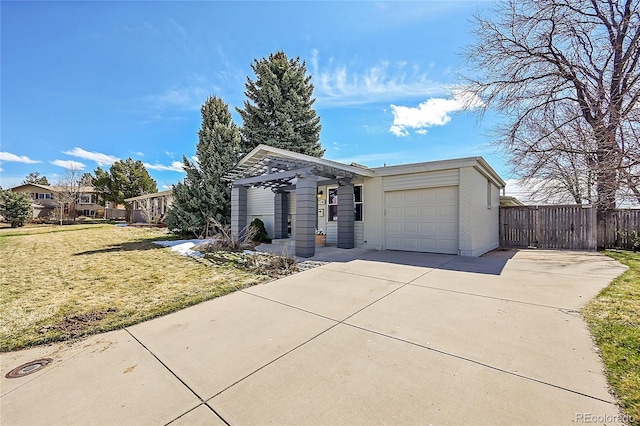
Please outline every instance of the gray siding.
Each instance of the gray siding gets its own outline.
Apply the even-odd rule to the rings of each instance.
[[[459,184],[459,170],[456,169],[418,173],[394,176],[388,176],[383,178],[383,191],[417,189],[446,186],[455,186]]]
[[[270,189],[258,188],[247,188],[247,224],[251,223],[252,219],[258,218],[262,220],[269,236],[273,238],[274,234],[274,200],[275,194]]]

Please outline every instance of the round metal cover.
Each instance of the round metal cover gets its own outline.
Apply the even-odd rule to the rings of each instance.
[[[53,360],[50,358],[43,358],[26,363],[19,366],[15,368],[6,374],[5,377],[9,379],[14,378],[19,378],[36,372],[40,370],[50,364]]]

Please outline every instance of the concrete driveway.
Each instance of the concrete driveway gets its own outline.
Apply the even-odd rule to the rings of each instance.
[[[82,341],[2,354],[0,424],[367,424],[541,424],[618,423],[619,411],[607,388],[600,360],[578,310],[626,268],[598,253],[538,251],[498,252],[479,258],[386,251],[364,253],[360,259],[329,264],[204,303],[164,317],[118,331],[98,335]],[[5,379],[6,372],[23,363],[42,357],[54,358],[52,365],[23,378]]]

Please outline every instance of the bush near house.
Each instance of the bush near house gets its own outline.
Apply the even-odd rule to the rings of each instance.
[[[258,242],[267,243],[271,243],[271,238],[269,238],[263,221],[259,218],[255,218],[250,224],[250,227],[255,229],[255,235],[254,240]]]

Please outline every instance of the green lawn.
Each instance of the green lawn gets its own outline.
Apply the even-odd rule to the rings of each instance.
[[[0,230],[0,351],[8,351],[49,342],[69,339],[124,327],[192,305],[264,281],[267,277],[236,268],[232,262],[216,264],[208,260],[195,260],[172,252],[153,243],[153,241],[173,238],[165,230],[104,225],[50,226],[46,226]]]
[[[584,315],[600,350],[610,385],[620,400],[625,413],[633,420],[628,423],[640,425],[640,253],[627,251],[615,251],[611,250],[604,253],[628,266],[629,270],[616,279],[585,307]]]

